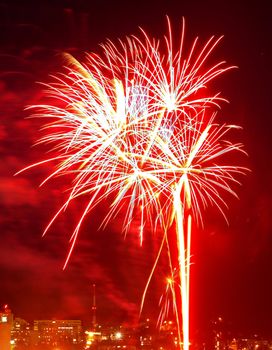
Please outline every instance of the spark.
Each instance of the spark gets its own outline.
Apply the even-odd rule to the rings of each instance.
[[[152,39],[142,30],[142,37],[130,37],[116,45],[109,41],[102,48],[102,55],[89,54],[86,63],[82,64],[69,55],[65,55],[67,62],[66,73],[55,76],[53,82],[47,85],[46,94],[54,100],[51,104],[31,106],[35,116],[53,120],[44,126],[45,134],[38,143],[53,144],[52,151],[57,155],[33,165],[54,161],[58,164],[54,171],[44,180],[43,184],[58,176],[73,174],[73,181],[68,197],[47,227],[46,232],[60,214],[69,206],[70,202],[86,195],[89,199],[70,238],[71,247],[64,266],[68,263],[83,221],[91,210],[106,198],[113,198],[108,213],[102,223],[103,227],[117,215],[126,204],[126,209],[123,230],[126,234],[140,207],[139,237],[142,243],[146,223],[149,222],[154,230],[160,225],[167,238],[168,229],[175,223],[178,258],[177,277],[182,304],[181,311],[176,309],[177,323],[182,324],[183,350],[189,350],[189,293],[191,246],[191,234],[193,222],[202,221],[202,211],[209,203],[216,206],[224,214],[225,202],[221,192],[226,192],[235,195],[232,185],[238,183],[237,176],[247,171],[243,167],[224,163],[224,156],[237,151],[244,152],[241,144],[224,140],[235,126],[215,123],[216,111],[224,100],[219,93],[210,94],[207,85],[213,79],[232,68],[223,61],[210,66],[209,58],[221,39],[212,37],[200,49],[197,38],[187,54],[184,48],[184,20],[182,25],[180,44],[175,47],[169,19],[164,45],[158,40]],[[173,275],[168,282],[168,288],[176,300],[177,293],[173,286]],[[169,257],[173,249],[169,246]],[[159,318],[164,318],[165,310]]]

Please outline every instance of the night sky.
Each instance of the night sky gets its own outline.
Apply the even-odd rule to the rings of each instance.
[[[15,315],[29,320],[52,318],[81,318],[87,326],[90,321],[91,291],[92,282],[97,284],[98,322],[133,323],[138,319],[140,298],[159,246],[160,237],[147,230],[143,246],[139,246],[138,238],[133,227],[125,240],[120,231],[122,217],[118,218],[103,231],[97,229],[107,211],[108,202],[99,206],[89,215],[83,226],[74,252],[66,271],[61,270],[69,248],[69,238],[85,200],[75,202],[60,218],[45,237],[41,237],[45,227],[64,200],[69,181],[65,178],[58,179],[39,189],[39,184],[52,170],[49,165],[36,168],[15,177],[14,173],[32,163],[45,158],[45,147],[31,145],[39,138],[40,119],[25,119],[30,114],[24,108],[42,100],[42,88],[37,82],[50,82],[49,75],[61,71],[64,64],[62,52],[69,52],[79,59],[84,58],[84,52],[97,51],[100,44],[108,38],[115,40],[131,34],[139,34],[139,26],[155,37],[162,36],[166,29],[166,14],[170,17],[177,40],[182,16],[186,18],[186,42],[188,46],[197,35],[203,44],[212,34],[225,37],[210,60],[225,59],[228,63],[240,67],[219,77],[213,84],[231,103],[223,105],[219,115],[219,121],[241,125],[244,129],[237,134],[249,155],[240,161],[252,171],[245,177],[241,177],[242,186],[235,188],[240,200],[227,197],[229,225],[213,208],[204,213],[204,227],[194,228],[193,236],[192,295],[192,327],[195,332],[205,330],[217,316],[222,316],[231,331],[241,334],[271,334],[272,326],[272,174],[271,139],[271,97],[272,31],[269,1],[205,1],[161,0],[113,1],[105,0],[57,1],[41,0],[36,2],[0,0],[0,150],[1,154],[0,195],[0,304],[9,304]],[[145,315],[158,315],[158,299],[164,288],[162,284],[168,271],[162,260],[147,296]]]

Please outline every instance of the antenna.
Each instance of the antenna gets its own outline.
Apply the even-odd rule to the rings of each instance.
[[[94,331],[96,328],[96,286],[94,283],[92,286],[92,327]]]

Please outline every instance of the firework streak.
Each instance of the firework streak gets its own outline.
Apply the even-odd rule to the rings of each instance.
[[[219,94],[209,94],[207,84],[219,75],[232,68],[221,62],[211,66],[206,62],[221,38],[210,38],[200,49],[196,38],[190,49],[184,53],[184,21],[182,26],[180,41],[175,49],[173,42],[170,23],[168,20],[168,33],[163,43],[148,37],[144,31],[141,37],[130,37],[116,45],[109,41],[102,47],[102,55],[89,54],[84,65],[67,55],[66,73],[54,76],[54,81],[47,86],[46,95],[52,98],[52,104],[33,106],[36,116],[53,120],[45,126],[46,133],[39,142],[53,144],[54,156],[29,167],[52,161],[59,164],[43,183],[59,175],[72,174],[73,182],[68,198],[49,224],[45,232],[59,215],[64,211],[71,201],[81,196],[88,196],[89,200],[71,237],[71,248],[64,266],[66,266],[77,239],[82,222],[88,213],[105,198],[113,198],[109,211],[101,225],[105,225],[126,206],[123,229],[127,233],[134,216],[140,217],[139,237],[142,243],[144,228],[148,221],[154,230],[159,226],[166,238],[170,227],[175,224],[178,262],[174,270],[170,261],[171,275],[176,274],[178,288],[174,288],[170,279],[168,288],[172,291],[177,322],[179,326],[180,348],[187,350],[189,346],[189,296],[192,222],[202,222],[201,211],[210,204],[215,205],[224,214],[225,203],[221,196],[224,191],[236,195],[230,186],[237,182],[236,176],[244,172],[244,168],[223,163],[224,155],[237,151],[243,152],[241,144],[233,143],[225,139],[230,130],[237,126],[215,124],[216,111],[223,100]],[[171,261],[172,248],[165,243]],[[176,299],[181,299],[181,307],[177,306]]]

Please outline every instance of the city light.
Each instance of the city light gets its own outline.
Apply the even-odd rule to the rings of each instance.
[[[120,340],[122,337],[122,333],[120,332],[116,332],[115,334],[115,338],[116,340]]]

